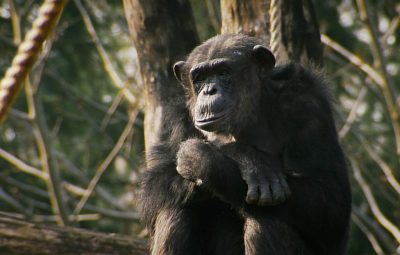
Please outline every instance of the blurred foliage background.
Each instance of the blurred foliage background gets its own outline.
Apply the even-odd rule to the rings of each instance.
[[[47,166],[59,172],[71,225],[107,232],[115,232],[133,235],[145,235],[135,210],[135,203],[138,187],[138,177],[144,158],[143,123],[144,109],[143,94],[137,62],[136,51],[131,44],[121,1],[93,0],[73,0],[67,5],[54,35],[44,48],[42,56],[34,68],[5,124],[0,127],[0,210],[2,215],[10,215],[39,222],[56,223],[49,197],[44,170]],[[314,2],[325,44],[325,66],[332,83],[337,113],[337,126],[342,144],[348,156],[353,186],[353,206],[351,240],[349,254],[387,254],[400,253],[400,141],[394,130],[400,127],[400,122],[393,117],[394,109],[400,109],[400,49],[400,2],[395,0],[332,0],[323,2]],[[29,0],[0,0],[0,76],[3,76],[15,53],[18,45],[37,14],[41,1]],[[218,17],[210,9],[210,1],[191,0],[199,36],[203,40],[218,33]],[[92,195],[88,190],[90,181],[95,188]],[[388,97],[394,98],[393,106],[388,103]]]

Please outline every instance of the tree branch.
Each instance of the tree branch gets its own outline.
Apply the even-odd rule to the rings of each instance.
[[[111,61],[100,40],[89,16],[89,15],[80,0],[73,0],[80,13],[84,22],[86,28],[93,41],[103,63],[105,71],[109,76],[116,87],[120,89],[127,100],[132,104],[133,104],[137,101],[136,98],[128,88],[127,86],[127,82],[124,82],[120,77],[117,72],[114,68]]]
[[[94,191],[100,179],[103,174],[107,169],[109,165],[116,156],[122,147],[125,143],[126,139],[132,130],[135,121],[138,113],[138,109],[136,107],[131,114],[129,121],[117,142],[109,154],[106,158],[100,165],[96,171],[95,175],[90,182],[88,187],[85,191],[81,199],[74,210],[74,214],[79,214],[90,197]]]
[[[65,227],[47,226],[7,217],[0,213],[0,253],[12,255],[20,254],[61,255],[70,255],[81,254],[98,255],[102,254],[115,255],[143,255],[148,254],[148,245],[146,240],[113,234],[107,234],[75,228]]]
[[[350,158],[351,163],[353,171],[353,175],[355,179],[359,185],[369,205],[374,216],[381,225],[399,242],[400,242],[400,232],[399,228],[397,228],[395,224],[388,219],[381,210],[369,186],[363,177],[360,169],[357,163],[354,159]]]
[[[386,104],[389,111],[392,122],[393,131],[394,131],[397,150],[397,154],[399,157],[400,153],[400,107],[396,104],[396,100],[397,94],[392,81],[386,69],[387,63],[385,56],[384,56],[382,47],[379,40],[376,26],[371,18],[372,14],[366,0],[358,0],[356,1],[360,16],[361,19],[365,25],[370,35],[372,40],[371,47],[375,62],[375,66],[379,69],[384,82],[383,83],[382,92],[385,98]]]

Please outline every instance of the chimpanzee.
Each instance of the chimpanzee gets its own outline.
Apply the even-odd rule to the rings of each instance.
[[[151,249],[153,255],[210,254],[266,254],[270,255],[327,254],[344,254],[346,250],[351,202],[351,195],[344,156],[339,144],[332,114],[329,91],[323,74],[314,67],[305,67],[296,63],[274,67],[274,56],[254,38],[243,35],[226,34],[214,37],[195,48],[185,61],[174,64],[174,74],[186,90],[188,110],[171,114],[171,124],[177,125],[170,139],[154,147],[151,151],[147,161],[148,168],[143,177],[143,189],[141,195],[141,214],[152,235]],[[196,127],[201,133],[191,129],[191,125]]]

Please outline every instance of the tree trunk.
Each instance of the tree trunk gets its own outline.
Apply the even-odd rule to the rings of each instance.
[[[221,0],[222,33],[242,33],[260,38],[261,38],[267,46],[270,40],[269,31],[269,16],[268,9],[269,11],[270,0],[250,0],[248,1],[244,0],[240,1],[236,0]]]
[[[316,17],[315,11],[311,0],[281,0],[281,6],[280,8],[282,12],[281,27],[282,39],[280,43],[282,43],[284,48],[287,52],[287,58],[279,60],[283,62],[288,62],[289,60],[304,63],[311,62],[319,66],[323,66],[323,53],[318,23]]]
[[[184,104],[183,90],[175,79],[172,70],[172,66],[174,62],[183,58],[185,54],[189,53],[198,43],[198,38],[192,13],[190,3],[185,0],[124,0],[124,8],[130,31],[131,36],[138,53],[139,60],[142,78],[144,84],[146,105],[145,114],[145,143],[146,151],[148,151],[149,147],[157,143],[165,137],[169,136],[172,127],[176,123],[167,123],[165,118],[167,109],[174,111],[174,107]]]
[[[15,219],[0,216],[0,254],[17,255],[35,254],[46,255],[73,255],[77,254],[94,255],[126,255],[145,255],[149,254],[147,241],[141,239],[111,234],[100,233],[77,228],[65,227],[47,226]]]
[[[322,47],[318,25],[314,9],[311,0],[252,0],[248,1],[228,0],[221,0],[222,28],[222,33],[243,33],[261,38],[265,43],[265,45],[269,46],[276,57],[279,64],[286,63],[290,61],[294,61],[303,63],[308,62],[312,62],[318,66],[322,66],[323,58]]]

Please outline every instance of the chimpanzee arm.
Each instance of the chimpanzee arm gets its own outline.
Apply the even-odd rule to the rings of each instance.
[[[142,178],[142,187],[139,207],[142,217],[143,222],[151,229],[155,222],[159,213],[164,209],[189,206],[196,204],[201,204],[209,200],[211,195],[215,195],[232,206],[239,209],[244,206],[247,188],[246,184],[241,177],[238,166],[235,161],[224,155],[221,151],[199,139],[189,139],[181,144],[178,154],[173,143],[165,143],[152,148],[147,161],[148,167]]]
[[[346,166],[343,153],[340,147],[334,123],[329,94],[327,90],[328,87],[322,75],[308,68],[306,69],[298,65],[291,65],[285,68],[278,77],[281,84],[281,90],[278,95],[278,105],[282,122],[286,135],[283,157],[284,167],[288,172],[288,182],[292,192],[292,197],[288,201],[289,213],[288,220],[308,235],[320,235],[324,233],[327,238],[345,236],[351,207],[351,195]]]
[[[190,139],[181,143],[180,148],[177,154],[177,171],[182,177],[195,183],[199,186],[203,186],[212,193],[235,208],[240,209],[245,205],[245,201],[247,190],[247,186],[241,176],[237,163],[214,146],[199,139]]]
[[[205,195],[195,184],[181,177],[176,170],[176,152],[177,150],[173,144],[167,143],[163,143],[151,149],[147,161],[148,166],[142,177],[142,188],[139,201],[139,210],[145,224],[151,229],[160,211],[164,209],[180,207],[182,205],[193,202]]]
[[[315,129],[309,125],[306,129],[296,135],[292,136],[286,147],[284,155],[285,161],[289,171],[287,180],[292,192],[292,196],[287,202],[287,222],[301,231],[302,235],[310,240],[319,240],[321,247],[329,247],[328,250],[338,250],[336,254],[342,254],[346,247],[346,242],[348,233],[349,219],[351,208],[351,193],[344,158],[341,150],[337,141],[328,139],[325,133],[325,129]]]
[[[246,203],[261,206],[273,206],[285,202],[290,196],[290,189],[285,178],[282,166],[282,159],[279,154],[278,150],[274,148],[269,148],[277,152],[271,153],[257,149],[257,147],[249,144],[244,144],[240,142],[224,144],[220,149],[226,155],[233,159],[238,165],[243,179],[247,185],[247,190]],[[261,140],[262,136],[257,139]]]

